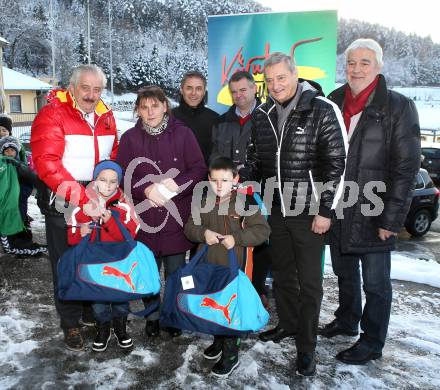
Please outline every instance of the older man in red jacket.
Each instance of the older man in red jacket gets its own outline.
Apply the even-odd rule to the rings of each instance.
[[[102,92],[106,85],[106,78],[102,70],[95,65],[81,65],[74,69],[68,90],[52,90],[48,98],[49,102],[38,114],[33,123],[31,135],[31,145],[35,167],[39,177],[45,185],[45,189],[39,192],[38,203],[46,219],[46,235],[53,276],[55,305],[61,320],[61,327],[64,331],[66,348],[78,352],[85,347],[78,325],[83,312],[83,303],[58,300],[57,287],[57,262],[68,247],[66,221],[69,210],[76,206],[84,206],[88,201],[86,193],[86,185],[91,181],[94,167],[101,160],[115,158],[117,151],[117,130],[112,111],[101,99]],[[85,209],[92,214],[100,211],[86,205]]]

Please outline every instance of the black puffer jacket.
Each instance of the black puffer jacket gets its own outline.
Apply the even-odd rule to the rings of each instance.
[[[420,131],[417,110],[413,101],[396,92],[388,90],[384,77],[380,74],[378,83],[371,101],[364,110],[350,140],[345,175],[345,182],[355,181],[359,186],[359,197],[352,207],[344,208],[344,218],[335,222],[330,235],[330,242],[340,245],[342,253],[368,253],[393,250],[395,243],[394,237],[382,242],[378,236],[378,228],[399,232],[405,220],[411,201],[411,192],[416,174],[420,165]],[[383,200],[383,211],[378,216],[364,216],[361,212],[362,203],[364,209],[374,207],[364,192],[365,184],[371,181],[383,181],[386,186],[386,192],[374,193]],[[347,84],[329,94],[329,98],[342,108]]]
[[[242,127],[240,124],[240,119],[236,113],[236,106],[235,104],[230,107],[228,111],[220,116],[213,128],[212,133],[212,141],[213,145],[210,160],[211,161],[218,157],[223,156],[231,158],[238,166],[244,164],[246,157],[246,151],[247,147],[250,142],[252,122],[251,120],[247,121]],[[257,99],[257,107],[262,103]]]
[[[334,182],[332,188],[322,192],[319,204],[319,215],[329,217],[335,194],[335,189],[339,182],[344,171],[345,161],[345,148],[342,130],[343,126],[341,113],[334,103],[323,97],[318,84],[309,81],[299,80],[302,85],[302,92],[296,107],[290,113],[284,125],[283,134],[278,134],[277,117],[277,110],[272,98],[254,110],[251,142],[247,151],[247,161],[245,167],[240,172],[241,180],[247,180],[262,181],[263,189],[268,187],[267,179],[272,178],[281,183],[285,194],[285,199],[281,199],[277,189],[274,194],[274,204],[280,205],[284,215],[289,215],[289,210],[300,207],[304,207],[303,213],[309,213],[311,198],[314,186],[319,193],[318,183]],[[300,182],[307,187],[304,197],[298,189]],[[315,215],[318,210],[311,210]],[[292,188],[288,191],[286,184]]]

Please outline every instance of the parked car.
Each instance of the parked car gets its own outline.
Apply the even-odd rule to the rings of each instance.
[[[421,148],[421,152],[424,157],[422,162],[421,167],[427,170],[432,179],[436,182],[440,182],[440,143],[428,142],[422,142]]]
[[[406,219],[405,226],[408,232],[413,236],[419,237],[424,235],[429,231],[431,224],[438,216],[439,200],[440,191],[435,186],[427,170],[422,168],[421,168],[416,177],[415,187],[412,193],[412,201],[409,212]]]

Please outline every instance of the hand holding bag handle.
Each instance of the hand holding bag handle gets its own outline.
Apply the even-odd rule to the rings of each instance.
[[[114,218],[117,225],[119,229],[125,240],[131,243],[135,244],[135,241],[131,235],[126,227],[120,222],[119,217],[119,212],[115,210],[111,210],[112,217]],[[103,227],[95,222],[93,224],[93,229],[96,230],[95,241],[96,242],[101,242],[100,229]],[[90,233],[85,236],[82,239],[78,245],[85,246],[86,246],[89,241],[90,241],[91,235]]]
[[[192,274],[195,267],[201,262],[206,260],[207,254],[209,247],[206,243],[196,254],[190,261],[182,270],[184,274],[188,275]],[[239,269],[240,269],[234,248],[228,249],[228,257],[230,270],[232,275],[236,275]]]

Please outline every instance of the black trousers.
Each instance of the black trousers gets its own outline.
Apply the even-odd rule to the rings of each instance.
[[[253,253],[253,262],[252,283],[254,287],[259,295],[267,295],[265,284],[266,279],[271,263],[271,253],[268,244],[264,243],[254,248]]]
[[[53,278],[54,294],[55,307],[60,317],[60,326],[64,329],[79,327],[79,320],[84,312],[87,312],[87,317],[93,316],[90,303],[84,303],[81,301],[62,301],[58,299],[57,276],[57,265],[60,258],[68,248],[67,237],[67,227],[63,216],[61,215],[45,215],[46,235],[47,243]]]
[[[279,208],[273,208],[269,221],[272,231],[270,239],[270,244],[272,260],[273,288],[279,322],[279,326],[289,331],[296,332],[296,346],[298,352],[313,352],[316,346],[320,309],[323,294],[322,281],[322,255],[324,247],[324,236],[311,232],[313,216],[306,215],[283,217]]]
[[[169,275],[173,273],[180,267],[185,264],[185,258],[186,252],[178,253],[178,254],[162,256],[156,256],[156,261],[159,272],[160,272],[162,264],[164,265],[164,269],[165,285],[166,287],[166,281]],[[145,307],[154,303],[161,300],[160,293],[151,297],[143,298],[143,300]],[[159,320],[160,316],[160,311],[159,309],[149,314],[146,319],[149,321]]]

